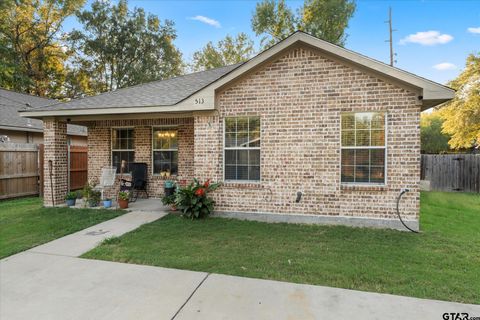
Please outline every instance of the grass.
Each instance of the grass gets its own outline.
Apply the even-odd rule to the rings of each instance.
[[[50,208],[42,208],[42,199],[38,198],[24,198],[20,199],[10,200],[0,202],[0,259],[55,239],[68,234],[78,231],[106,220],[116,217],[124,213],[120,210],[90,209]]]
[[[315,226],[284,224],[272,224],[212,218],[201,221],[193,221],[172,215],[144,226],[119,238],[109,239],[83,257],[218,273],[249,277],[337,287],[469,303],[480,303],[480,195],[430,192],[421,194],[421,234],[384,230],[353,228],[338,226]]]

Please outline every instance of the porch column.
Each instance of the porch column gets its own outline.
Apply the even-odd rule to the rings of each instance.
[[[52,119],[46,119],[43,121],[44,127],[44,206],[49,207],[63,205],[64,201],[64,197],[67,191],[68,185],[68,181],[67,146],[67,126],[66,122],[59,121]],[[51,161],[51,169],[50,166],[50,159]],[[52,175],[50,179],[50,174]]]
[[[195,115],[194,120],[194,176],[202,181],[207,179],[211,179],[216,182],[222,180],[222,169],[221,162],[223,157],[222,146],[222,125],[218,115]]]

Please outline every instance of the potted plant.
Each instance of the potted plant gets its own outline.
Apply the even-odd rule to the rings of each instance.
[[[99,203],[101,199],[101,193],[100,191],[92,190],[89,197],[88,198],[88,203],[89,207],[96,207]]]
[[[118,202],[119,206],[121,209],[125,209],[128,208],[129,194],[128,192],[124,191],[120,191],[118,194]]]
[[[70,207],[71,206],[75,206],[76,202],[77,194],[76,192],[68,192],[65,196],[66,205]]]
[[[194,219],[204,218],[213,212],[215,202],[209,195],[209,193],[217,189],[220,185],[219,183],[211,183],[209,179],[203,184],[198,181],[198,179],[194,179],[192,183],[185,187],[178,188],[175,194],[175,206],[181,211],[183,216],[187,218]]]
[[[171,180],[166,180],[164,183],[164,195],[167,196],[173,195],[175,191],[175,182]]]
[[[176,195],[174,194],[168,194],[170,195],[165,194],[162,198],[162,203],[166,206],[170,206],[173,211],[176,211],[175,198]]]
[[[111,198],[107,198],[103,200],[103,207],[106,208],[110,208],[112,205],[112,200]]]

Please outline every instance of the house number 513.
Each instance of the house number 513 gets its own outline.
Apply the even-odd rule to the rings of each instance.
[[[205,101],[204,98],[196,98],[195,101],[196,106],[198,104],[204,104]]]

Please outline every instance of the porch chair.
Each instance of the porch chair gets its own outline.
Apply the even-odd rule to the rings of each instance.
[[[94,189],[96,190],[100,190],[101,192],[101,198],[103,201],[104,197],[104,189],[109,187],[113,187],[115,182],[116,172],[117,168],[114,166],[107,166],[102,168],[102,171],[100,179],[100,184],[95,187]]]
[[[139,192],[144,192],[148,199],[147,185],[148,171],[148,167],[146,163],[131,163],[130,166],[132,176],[131,180],[121,179],[120,187],[120,191],[126,191],[131,193],[130,202],[134,202],[137,200]]]

